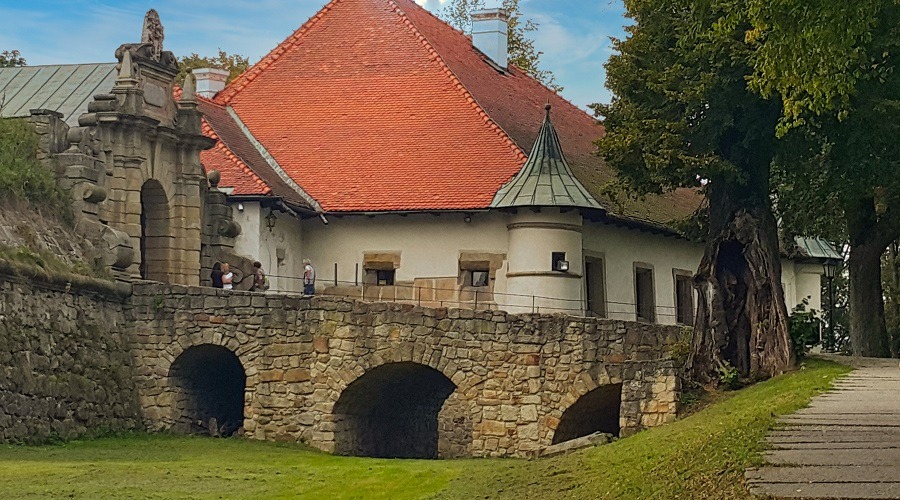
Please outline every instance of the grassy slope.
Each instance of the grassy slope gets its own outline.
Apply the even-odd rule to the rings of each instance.
[[[465,479],[454,481],[444,495],[448,498],[466,498],[483,497],[488,491],[495,498],[744,498],[748,496],[743,486],[743,471],[760,464],[763,437],[772,426],[776,416],[791,413],[805,406],[811,398],[829,387],[834,378],[849,371],[846,367],[818,360],[809,360],[801,371],[764,382],[737,392],[732,397],[673,424],[641,433],[633,437],[566,457],[525,463],[520,466],[498,468],[486,463],[479,465],[479,470]]]
[[[91,441],[41,447],[0,447],[0,498],[45,497],[111,498],[138,497],[165,498],[384,498],[399,499],[438,496],[446,498],[683,498],[743,498],[742,470],[758,463],[761,439],[774,420],[774,416],[795,411],[848,369],[821,361],[811,361],[805,370],[742,390],[727,400],[669,426],[649,431],[613,444],[564,457],[539,461],[493,460],[435,461],[397,461],[332,457],[297,446],[232,440],[146,436]]]

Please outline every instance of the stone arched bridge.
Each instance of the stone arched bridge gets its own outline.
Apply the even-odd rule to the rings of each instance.
[[[527,456],[549,445],[599,431],[625,435],[674,420],[679,387],[673,362],[666,357],[667,347],[679,337],[679,328],[555,315],[517,315],[488,311],[432,309],[389,303],[367,303],[345,299],[250,293],[144,282],[135,284],[131,310],[140,399],[148,427],[178,431],[207,431],[211,424],[225,434],[241,429],[247,436],[258,439],[305,442],[320,449],[342,454],[389,457]]]

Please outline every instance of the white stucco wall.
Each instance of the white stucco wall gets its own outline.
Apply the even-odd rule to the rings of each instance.
[[[302,291],[302,280],[294,278],[302,278],[303,270],[302,258],[303,240],[303,233],[300,221],[289,214],[276,211],[276,223],[271,231],[266,227],[265,218],[269,213],[269,209],[261,209],[258,202],[241,202],[242,211],[237,203],[232,204],[233,219],[241,225],[242,231],[235,242],[235,252],[252,260],[259,260],[270,279],[270,290],[279,291]]]
[[[821,312],[822,308],[821,293],[821,277],[823,273],[822,265],[815,263],[797,263],[792,261],[782,260],[783,274],[782,280],[784,284],[786,305],[789,312],[805,299],[809,302],[809,309]]]
[[[236,252],[261,261],[271,280],[273,290],[297,291],[302,289],[300,278],[303,272],[302,258],[310,258],[316,267],[319,288],[333,284],[335,262],[338,266],[338,284],[347,285],[364,279],[364,254],[369,253],[400,253],[400,264],[396,271],[396,282],[411,282],[417,279],[456,278],[460,271],[460,253],[507,254],[507,259],[496,273],[494,302],[501,308],[514,312],[531,312],[533,302],[545,312],[560,312],[565,308],[580,314],[585,297],[584,280],[550,276],[551,252],[566,252],[572,276],[583,276],[584,257],[603,258],[607,317],[620,320],[636,319],[634,271],[636,265],[653,269],[656,315],[656,322],[666,324],[676,323],[675,272],[696,272],[704,250],[702,245],[653,233],[583,220],[577,212],[546,211],[539,213],[524,210],[517,214],[494,212],[468,214],[471,222],[466,222],[464,213],[358,216],[328,216],[328,225],[315,217],[299,221],[280,212],[273,232],[266,228],[264,218],[269,209],[260,210],[258,203],[246,202],[242,212],[233,205],[235,219],[244,230],[237,240]],[[808,296],[812,308],[821,309],[819,278],[822,266],[784,261],[783,269],[786,303],[789,309]],[[565,298],[570,300],[530,299],[530,295]]]
[[[303,224],[305,245],[302,257],[310,258],[317,270],[319,281],[334,281],[334,264],[338,263],[338,281],[346,283],[354,283],[357,263],[362,282],[364,253],[401,253],[400,267],[396,271],[396,281],[412,281],[417,278],[457,277],[459,270],[459,257],[461,252],[507,253],[507,215],[499,213],[475,213],[470,215],[472,222],[466,223],[464,213],[450,213],[441,215],[417,214],[405,217],[390,215],[372,217],[358,216],[338,217],[328,216],[329,225],[325,225],[318,219],[307,219]]]
[[[703,246],[687,241],[646,232],[621,228],[615,226],[588,222],[584,229],[585,256],[603,258],[606,278],[607,318],[632,321],[636,319],[634,272],[635,264],[653,269],[657,323],[676,324],[674,270],[686,271],[693,274],[697,269],[703,254]],[[696,295],[693,306],[696,312]]]

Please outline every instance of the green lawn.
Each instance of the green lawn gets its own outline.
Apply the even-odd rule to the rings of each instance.
[[[729,398],[676,423],[608,445],[563,457],[535,461],[509,460],[409,461],[333,457],[298,446],[247,441],[161,436],[133,436],[38,447],[0,447],[0,498],[74,497],[81,498],[389,498],[541,498],[746,498],[742,482],[743,470],[759,463],[760,441],[777,416],[800,408],[849,368],[813,359],[800,371],[734,393]]]

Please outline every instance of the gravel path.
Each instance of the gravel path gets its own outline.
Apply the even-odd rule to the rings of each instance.
[[[900,371],[897,360],[855,359],[833,357],[837,361],[853,364],[856,370],[836,383],[835,389],[814,399],[809,407],[779,420],[781,425],[766,438],[772,450],[766,453],[767,466],[747,472],[746,476],[751,493],[779,498],[858,499],[900,499]]]

